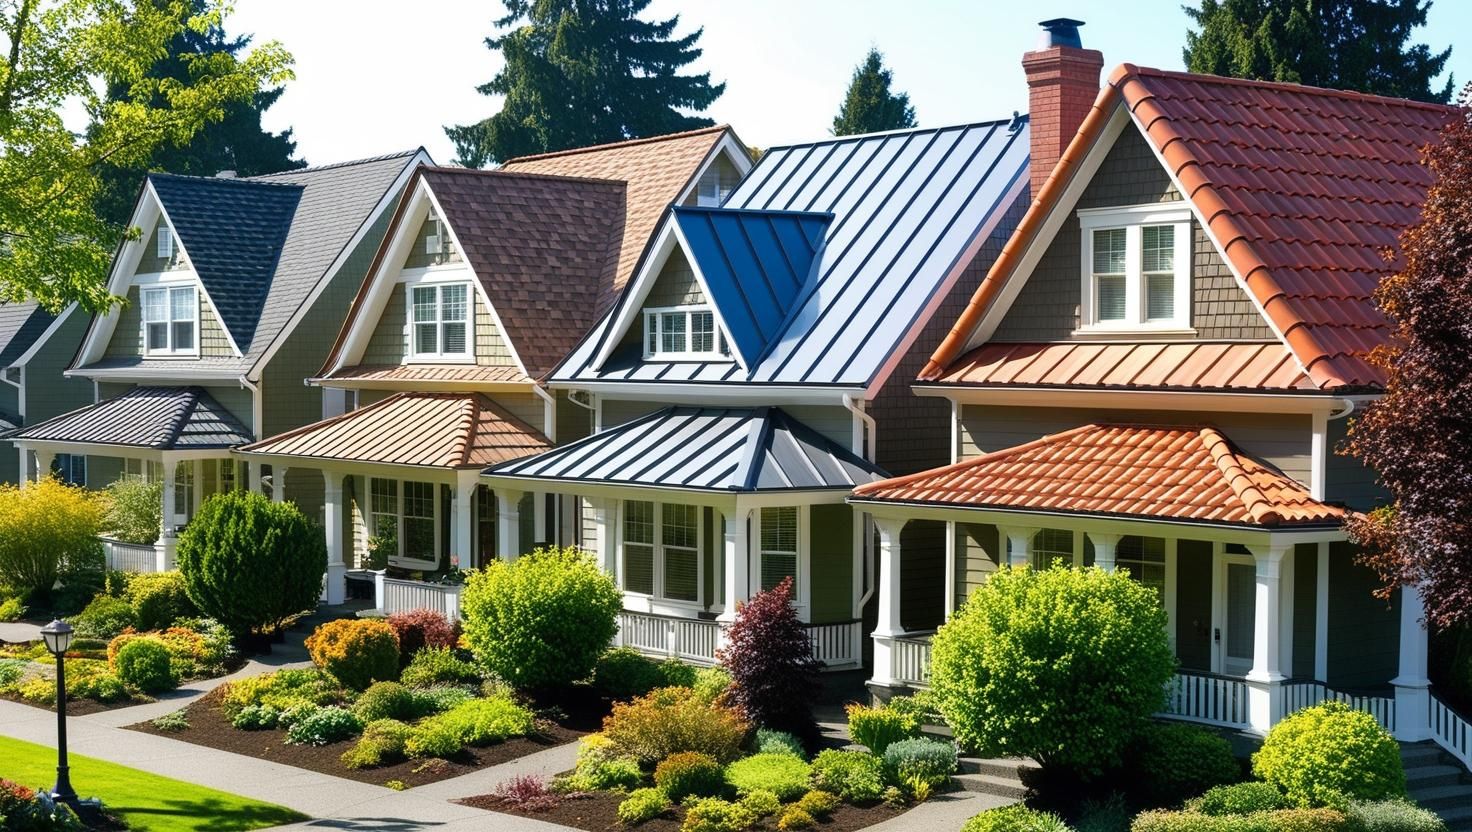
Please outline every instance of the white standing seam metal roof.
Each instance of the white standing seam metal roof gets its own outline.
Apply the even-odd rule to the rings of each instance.
[[[721,209],[831,213],[816,267],[787,310],[782,326],[760,359],[747,369],[730,362],[645,362],[638,344],[622,346],[599,369],[592,366],[605,338],[622,336],[608,331],[620,308],[615,307],[551,376],[553,382],[667,382],[866,387],[873,381],[966,253],[974,238],[1000,213],[1012,207],[1019,183],[1027,177],[1029,138],[1025,119],[1017,119],[941,128],[921,129],[828,140],[771,149],[723,204]],[[619,303],[630,303],[632,282]]]
[[[796,490],[845,490],[889,476],[882,470],[776,408],[719,408],[671,407],[532,457],[486,468],[483,475],[539,481],[578,482],[729,493]]]

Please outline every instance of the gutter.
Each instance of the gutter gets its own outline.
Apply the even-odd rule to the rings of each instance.
[[[869,577],[873,571],[873,556],[868,521],[860,521],[859,525],[863,531],[863,539],[861,543],[863,565],[862,580],[866,587],[854,605],[855,617],[862,618],[862,612],[876,591],[877,583],[869,581]],[[862,441],[854,441],[855,446],[863,445],[865,449],[865,457],[868,461],[877,463],[875,459],[877,442],[877,426],[873,417],[865,412],[852,395],[845,393],[842,397],[842,405],[859,420],[861,424],[867,427],[867,438]]]
[[[252,393],[252,431],[257,441],[263,439],[263,405],[261,399],[259,385],[253,382],[245,375],[240,375],[238,379],[241,386]]]

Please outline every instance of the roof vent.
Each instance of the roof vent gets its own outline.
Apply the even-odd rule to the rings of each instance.
[[[237,178],[237,173],[235,170],[228,169],[219,171],[215,174],[215,178],[226,179],[233,179]]]
[[[1039,33],[1036,49],[1041,50],[1057,47],[1083,48],[1078,27],[1085,25],[1083,21],[1067,18],[1056,18],[1039,22],[1039,25],[1044,30]]]

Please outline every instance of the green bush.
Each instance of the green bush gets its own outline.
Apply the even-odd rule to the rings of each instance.
[[[1358,832],[1446,832],[1446,824],[1438,815],[1405,800],[1386,800],[1382,801],[1351,801],[1345,809],[1350,828]]]
[[[1174,806],[1215,786],[1233,783],[1241,777],[1241,767],[1226,739],[1207,729],[1181,724],[1152,723],[1145,726],[1136,736],[1128,752],[1129,770],[1134,773],[1135,790],[1152,806]]]
[[[400,676],[400,682],[411,687],[428,687],[441,684],[479,684],[482,675],[475,665],[456,656],[451,649],[428,646],[415,652]]]
[[[418,712],[424,714],[439,713],[450,710],[474,698],[473,694],[463,687],[444,685],[437,685],[432,687],[413,689]]]
[[[678,659],[670,658],[660,662],[659,667],[662,677],[662,685],[672,687],[693,687],[698,679],[699,669]]]
[[[390,681],[376,682],[360,695],[351,708],[359,718],[366,723],[382,720],[413,720],[422,715],[423,703],[415,693],[399,683]]]
[[[26,674],[30,666],[30,662],[24,659],[6,658],[0,658],[0,691],[7,691],[13,688]]]
[[[686,807],[686,814],[681,826],[681,832],[740,832],[755,823],[757,819],[750,810],[739,804],[717,798],[702,798],[694,801]]]
[[[427,723],[415,727],[405,744],[405,753],[412,758],[422,758],[431,757],[445,759],[453,757],[463,751],[465,744],[458,732],[451,726],[441,723]]]
[[[231,727],[242,730],[267,730],[277,727],[281,711],[272,705],[248,705],[237,710],[231,720]]]
[[[335,681],[319,670],[313,669],[288,669],[232,681],[227,684],[221,702],[226,717],[233,717],[239,710],[248,706],[269,705],[280,713],[303,704],[325,705],[341,701],[341,692]]]
[[[342,762],[350,769],[371,768],[402,759],[405,755],[406,744],[415,731],[412,727],[397,719],[376,719],[367,723],[358,742],[341,757]]]
[[[124,684],[147,693],[155,693],[176,688],[179,680],[171,665],[169,649],[160,641],[152,638],[139,638],[123,644],[116,654],[116,674]]]
[[[619,700],[642,696],[656,688],[665,686],[660,666],[630,647],[619,647],[608,651],[598,658],[593,674],[593,687],[601,694],[611,699]]]
[[[100,494],[64,484],[49,476],[23,489],[11,484],[0,485],[0,585],[26,593],[49,593],[70,567],[101,558],[101,544],[96,537],[102,529],[107,499]]]
[[[663,688],[629,702],[616,703],[603,725],[603,733],[624,754],[635,758],[645,765],[651,765],[674,753],[689,751],[705,753],[722,762],[736,759],[749,728],[748,723],[734,710],[702,701],[690,688]]]
[[[753,742],[753,746],[756,753],[787,753],[806,760],[806,751],[800,740],[790,733],[763,728],[757,730]]]
[[[234,633],[274,632],[299,613],[316,608],[328,559],[322,529],[309,521],[292,502],[273,503],[261,494],[239,491],[209,497],[178,539],[177,560],[190,599],[205,614],[217,620]]]
[[[825,819],[835,811],[841,804],[840,797],[830,792],[814,789],[804,794],[797,803],[798,807],[806,811],[816,819]]]
[[[77,636],[104,639],[111,639],[137,623],[136,614],[132,606],[126,600],[106,595],[98,595],[78,614],[69,620]]]
[[[1251,814],[1212,816],[1190,811],[1148,811],[1137,815],[1131,825],[1131,832],[1347,832],[1346,816],[1338,810],[1323,808],[1295,808],[1256,812]]]
[[[345,739],[363,731],[363,722],[349,710],[335,706],[316,708],[291,724],[287,733],[286,742],[290,744],[313,745],[325,745]]]
[[[20,597],[16,596],[6,598],[0,602],[0,622],[12,622],[17,621],[25,615],[27,608]]]
[[[884,792],[885,782],[882,760],[874,755],[862,752],[829,749],[819,753],[812,765],[814,785],[821,790],[837,794],[845,800],[855,803],[868,803],[878,800]]]
[[[122,596],[133,608],[137,627],[141,630],[165,629],[175,624],[177,620],[198,615],[198,611],[189,599],[182,574],[176,570],[162,573],[142,573],[130,576]]]
[[[885,769],[894,784],[912,788],[918,783],[931,790],[938,788],[948,782],[951,774],[956,770],[958,760],[956,747],[950,742],[927,738],[910,738],[891,743],[882,755]]]
[[[808,790],[812,774],[812,767],[800,758],[787,753],[758,754],[733,762],[725,769],[725,781],[741,795],[756,790],[770,791],[783,801],[795,800]]]
[[[714,666],[697,670],[694,681],[691,686],[700,700],[709,703],[714,703],[723,696],[732,684],[732,678],[726,670],[718,666]]]
[[[633,792],[618,805],[616,812],[620,822],[627,825],[635,825],[659,817],[671,808],[670,801],[661,790],[654,788],[642,788]]]
[[[920,733],[920,725],[911,715],[882,705],[871,707],[851,702],[846,708],[849,732],[854,741],[866,747],[875,755],[883,755],[890,744],[904,739],[918,737]]]
[[[190,725],[186,711],[182,709],[157,717],[150,721],[151,725],[158,730],[171,733],[175,733],[188,729]]]
[[[532,713],[517,704],[508,696],[501,695],[479,699],[471,699],[443,713],[427,718],[417,726],[415,734],[408,742],[409,753],[413,756],[447,756],[438,750],[453,748],[447,754],[454,754],[467,745],[485,745],[503,741],[508,738],[530,734],[535,726]]]
[[[629,790],[639,785],[643,780],[643,773],[637,760],[620,754],[617,748],[602,734],[589,734],[580,739],[574,772],[563,784],[573,791]]]
[[[562,549],[539,549],[512,562],[494,561],[484,569],[470,573],[462,599],[464,639],[482,665],[498,677],[519,688],[560,688],[587,677],[617,631],[616,617],[622,606],[622,593],[593,558],[577,548]]]
[[[772,816],[781,810],[782,804],[779,798],[773,793],[766,790],[756,789],[740,797],[739,804],[759,818],[764,818]]]
[[[912,695],[892,697],[885,705],[889,710],[910,718],[918,725],[939,724],[943,721],[936,711],[933,699],[928,690],[921,690]]]
[[[1297,711],[1272,727],[1253,759],[1254,775],[1278,787],[1297,805],[1306,807],[1342,804],[1347,799],[1380,800],[1405,796],[1405,777],[1398,743],[1372,716],[1340,702],[1332,701]]]
[[[793,805],[784,810],[778,821],[778,829],[782,832],[789,832],[789,830],[798,830],[810,828],[817,822],[810,812],[797,805]]]
[[[1211,816],[1242,815],[1271,810],[1288,808],[1292,805],[1283,792],[1273,785],[1258,781],[1253,781],[1212,787],[1203,794],[1187,803],[1187,809]]]
[[[305,644],[315,664],[348,687],[357,690],[364,690],[376,681],[393,680],[399,676],[399,647],[395,630],[384,621],[377,619],[337,619],[321,625],[307,638]]]
[[[108,485],[104,490],[107,497],[108,506],[103,523],[110,537],[128,543],[144,545],[154,544],[158,539],[162,524],[162,482],[151,482],[136,478],[123,477]]]
[[[1091,774],[1117,766],[1130,738],[1164,703],[1166,687],[1177,666],[1166,636],[1166,616],[1155,591],[1122,572],[1058,567],[1043,570],[1002,568],[995,573],[937,633],[932,644],[931,695],[960,746],[991,756],[1030,756],[1044,766]]]
[[[723,770],[721,764],[713,757],[697,752],[682,752],[671,755],[658,763],[654,772],[654,782],[672,801],[679,802],[691,795],[703,797],[718,796],[724,789]]]
[[[984,811],[970,818],[961,828],[961,832],[1071,832],[1070,828],[1058,815],[1029,808],[1020,803]]]

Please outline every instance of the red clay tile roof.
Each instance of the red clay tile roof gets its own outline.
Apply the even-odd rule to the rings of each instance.
[[[406,364],[402,365],[356,365],[342,368],[331,373],[327,379],[339,381],[431,382],[438,381],[467,382],[533,382],[516,367],[457,364]]]
[[[540,453],[552,447],[546,437],[481,394],[398,393],[368,406],[239,448],[242,453],[454,469],[476,469]]]
[[[927,380],[939,378],[965,349],[968,339],[1078,169],[1118,103],[1123,102],[1176,177],[1236,271],[1314,383],[1322,389],[1381,386],[1384,373],[1367,363],[1366,354],[1389,336],[1387,323],[1370,298],[1380,279],[1395,270],[1380,253],[1396,247],[1399,234],[1418,220],[1430,178],[1420,156],[1456,111],[1448,107],[1341,91],[1147,69],[1125,64],[1115,70],[1085,121],[967,308],[920,376]]]
[[[1312,500],[1307,489],[1281,472],[1236,451],[1221,433],[1210,427],[1171,427],[1093,424],[944,467],[861,486],[853,491],[856,500],[1153,518],[1193,522],[1273,527],[1286,525],[1338,524],[1346,510]]]
[[[987,387],[1031,386],[1069,388],[1226,390],[1230,391],[1312,391],[1316,389],[1281,342],[1259,343],[1191,341],[1166,343],[1123,343],[1083,342],[1023,343],[992,342],[972,350],[950,365],[935,383]]]

